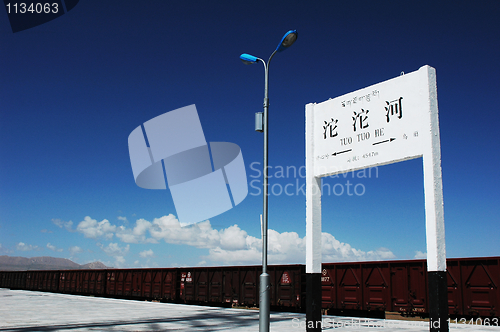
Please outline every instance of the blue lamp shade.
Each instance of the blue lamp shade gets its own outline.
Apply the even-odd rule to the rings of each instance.
[[[290,30],[284,35],[280,43],[276,49],[277,52],[281,52],[293,44],[296,40],[298,35],[297,30]]]
[[[257,62],[258,60],[258,58],[249,54],[248,54],[245,53],[240,55],[240,59],[241,59],[243,63],[248,64],[252,64]]]

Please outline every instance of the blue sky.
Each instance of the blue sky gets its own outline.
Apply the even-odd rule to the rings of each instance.
[[[306,181],[299,171],[305,164],[305,104],[320,102],[381,82],[428,65],[436,68],[440,123],[447,257],[499,256],[500,252],[499,197],[499,135],[500,111],[497,100],[500,74],[500,3],[493,1],[256,1],[248,3],[229,1],[104,1],[82,0],[70,12],[41,26],[15,33],[11,31],[6,13],[0,15],[0,254],[15,256],[52,256],[69,258],[81,264],[97,260],[114,267],[228,265],[260,263],[260,214],[262,210],[261,178],[263,135],[254,131],[254,113],[262,110],[264,72],[262,65],[244,66],[238,56],[244,52],[267,59],[287,30],[298,29],[299,38],[291,48],[275,56],[270,66],[270,184],[276,193],[269,198],[270,263],[305,263],[305,196],[301,190]],[[249,182],[249,194],[243,202],[231,210],[202,223],[181,229],[170,192],[138,188],[134,181],[128,153],[127,137],[137,126],[158,115],[195,103],[207,141],[233,142],[241,147]],[[323,262],[426,257],[422,159],[380,167],[370,174],[351,173],[323,180],[331,185],[340,184],[346,189],[342,195],[323,196]],[[364,189],[362,195],[346,193],[349,185]],[[277,193],[289,183],[292,195]]]

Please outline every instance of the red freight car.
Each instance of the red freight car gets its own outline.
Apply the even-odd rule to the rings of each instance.
[[[357,311],[360,315],[372,315],[377,312],[394,311],[407,315],[426,315],[428,310],[427,269],[426,260],[410,260],[404,261],[345,263],[333,263],[323,264],[321,281],[322,285],[322,308],[329,313],[336,312],[352,314]],[[500,312],[500,258],[496,257],[482,258],[447,259],[449,314],[453,316],[498,316]]]
[[[77,287],[79,279],[78,277],[81,272],[80,270],[63,270],[65,271],[60,271],[59,280],[59,292],[64,293],[77,294]]]
[[[427,279],[426,262],[422,260],[416,261],[395,261],[389,263],[388,268],[391,275],[390,281],[391,297],[391,305],[387,310],[400,312],[407,315],[422,314],[428,312],[427,299]]]
[[[362,285],[362,293],[364,294],[363,303],[363,307],[367,310],[385,311],[389,309],[390,305],[390,287],[389,289],[391,275],[386,262],[381,264],[363,264],[361,272],[363,280]]]
[[[500,316],[500,257],[493,258],[462,259],[457,260],[460,267],[461,288],[463,296],[463,309],[462,313],[465,315],[482,316]]]
[[[171,299],[175,299],[175,293],[171,294],[172,273],[175,269],[139,269],[135,270],[122,271],[131,279],[131,294],[126,295],[133,298],[160,300],[164,298]],[[166,283],[167,296],[163,296],[162,287],[163,283]]]
[[[103,283],[103,294],[110,297],[114,297],[136,299],[161,300],[168,301],[178,301],[177,289],[178,269],[171,269],[114,269],[102,270],[106,277]]]
[[[241,295],[240,288],[241,290],[240,283],[240,272],[239,267],[224,267],[222,270],[223,275],[222,286],[222,303],[226,306],[237,305],[240,301],[240,293]]]
[[[34,279],[37,280],[37,285],[35,289],[37,290],[44,291],[56,292],[58,289],[59,276],[59,272],[57,271],[33,271],[32,274]]]
[[[132,278],[133,270],[121,270],[115,269],[117,270],[108,270],[107,272],[106,295],[117,297],[132,297]]]
[[[257,293],[258,295],[258,267],[243,267],[212,267],[180,269],[179,300],[184,303],[196,303],[219,304],[224,306],[241,305],[255,306],[258,302]]]
[[[0,287],[78,294],[167,301],[228,306],[234,305],[257,306],[259,302],[259,286],[260,266],[235,266],[231,267],[215,267],[148,269],[69,270],[55,271],[12,271],[0,272]],[[321,282],[322,296],[322,307],[326,312],[363,316],[383,316],[386,311],[396,311],[406,315],[426,315],[428,311],[427,273],[425,260],[409,260],[345,263],[323,263]],[[447,259],[449,314],[453,316],[500,316],[500,257]],[[305,265],[273,265],[268,267],[271,283],[271,306],[275,309],[289,309],[305,311]]]
[[[239,289],[238,304],[241,305],[254,306],[259,303],[259,277],[261,273],[260,267],[243,267],[239,268],[239,272],[238,276],[239,280]],[[238,282],[238,280],[235,281]]]
[[[305,306],[305,267],[302,265],[274,265],[268,267],[268,272],[270,276],[272,290],[271,299],[271,305],[275,308],[288,308],[298,310]]]
[[[180,269],[179,300],[184,303],[198,303],[217,304],[227,306],[236,305],[253,307],[259,304],[259,279],[261,272],[261,266],[241,266],[239,267],[220,267],[198,268]],[[280,265],[278,266],[269,266],[268,272],[271,280],[271,305],[275,308],[282,307],[300,309],[303,305],[305,289],[304,273],[306,268],[302,265]]]

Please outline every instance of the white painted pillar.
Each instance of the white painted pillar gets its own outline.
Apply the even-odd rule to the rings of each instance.
[[[307,126],[306,131],[306,273],[321,273],[321,261],[322,257],[321,248],[321,177],[314,177],[314,116],[313,110],[315,104],[308,104],[306,107],[306,122]]]
[[[429,132],[426,138],[429,142],[423,144],[424,151],[423,156],[424,181],[425,195],[426,227],[427,249],[427,261],[428,271],[446,271],[446,258],[445,241],[444,218],[442,181],[439,124],[437,99],[436,76],[435,68],[428,67],[427,76],[429,89],[428,93],[429,107],[429,114],[430,120],[425,122],[430,124]]]
[[[321,227],[321,177],[314,177],[314,111],[314,104],[306,104],[306,327],[308,332],[320,332],[322,319],[321,312],[321,270],[322,250]]]
[[[431,124],[426,134],[423,155],[426,228],[427,254],[427,267],[428,275],[430,331],[449,331],[448,322],[448,300],[447,283],[445,237],[442,181],[441,160],[439,127],[436,80],[436,72],[434,68],[427,66],[427,73],[426,77],[429,89],[427,97],[429,104],[429,119],[425,122]]]

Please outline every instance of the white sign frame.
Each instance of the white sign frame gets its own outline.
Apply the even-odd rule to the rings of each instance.
[[[446,260],[441,160],[436,80],[435,68],[425,65],[417,71],[317,104],[312,102],[306,106],[306,273],[321,273],[321,177],[341,173],[423,157],[427,252],[427,271],[446,271]]]

